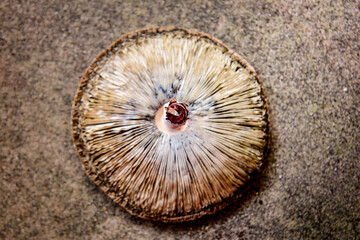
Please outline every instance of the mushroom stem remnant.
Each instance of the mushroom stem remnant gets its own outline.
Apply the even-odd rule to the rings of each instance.
[[[187,117],[189,114],[188,105],[184,103],[177,102],[173,97],[168,104],[168,107],[165,106],[165,110],[166,109],[165,113],[166,119],[165,117],[166,122],[170,127],[175,128],[179,127],[185,124],[187,119]]]
[[[183,130],[186,128],[189,112],[188,105],[185,103],[179,102],[172,98],[169,102],[162,106],[158,111],[155,118],[155,121],[158,127],[162,132],[171,133],[175,133]]]

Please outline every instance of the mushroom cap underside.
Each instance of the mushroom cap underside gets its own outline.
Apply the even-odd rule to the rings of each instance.
[[[263,161],[268,141],[268,121],[266,104],[261,85],[256,74],[250,65],[219,41],[205,34],[190,30],[174,28],[152,28],[125,35],[97,57],[83,76],[75,99],[72,116],[74,142],[85,170],[95,183],[110,197],[130,212],[140,217],[167,222],[175,222],[191,220],[206,214],[213,213],[224,207],[233,199],[240,195],[253,172],[258,170]],[[189,113],[186,128],[176,133],[162,131],[155,122],[157,112],[173,98],[188,105]]]

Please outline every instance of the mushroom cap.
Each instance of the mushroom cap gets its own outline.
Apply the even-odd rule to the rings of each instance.
[[[191,220],[220,210],[242,194],[248,181],[253,173],[258,171],[264,159],[269,139],[269,126],[266,103],[261,84],[253,68],[237,54],[218,40],[206,34],[190,30],[170,27],[147,29],[124,35],[98,56],[87,70],[82,78],[74,103],[72,115],[72,126],[74,142],[85,170],[94,182],[111,198],[131,213],[140,217],[157,221],[176,222]],[[186,126],[179,132],[166,132],[159,128],[155,122],[157,112],[173,98],[188,105],[189,114]]]

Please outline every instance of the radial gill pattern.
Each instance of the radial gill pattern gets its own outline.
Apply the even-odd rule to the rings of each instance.
[[[223,208],[229,200],[239,193],[253,171],[258,169],[262,162],[267,144],[268,123],[266,106],[261,87],[256,75],[249,65],[219,41],[204,34],[182,29],[164,28],[166,29],[150,29],[126,35],[121,38],[95,60],[82,79],[74,104],[73,117],[74,140],[85,169],[92,179],[113,199],[132,213],[140,217],[167,222],[173,222],[190,220]],[[175,133],[161,131],[155,121],[156,113],[172,98],[187,104],[190,111],[185,129]]]

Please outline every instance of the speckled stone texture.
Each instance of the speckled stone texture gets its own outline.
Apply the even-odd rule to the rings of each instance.
[[[163,1],[103,1],[99,2],[73,1],[0,1],[0,175],[0,239],[285,239],[306,239],[310,238],[355,239],[360,237],[360,55],[360,17],[359,2],[353,1],[234,1],[187,1],[182,3]],[[178,224],[166,224],[147,221],[130,215],[105,195],[85,174],[72,142],[70,117],[73,99],[82,75],[95,57],[122,34],[146,27],[166,25],[189,28],[210,34],[221,40],[247,60],[260,75],[269,104],[272,127],[272,150],[262,173],[251,184],[250,190],[235,204],[217,214],[193,222]]]

